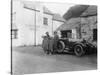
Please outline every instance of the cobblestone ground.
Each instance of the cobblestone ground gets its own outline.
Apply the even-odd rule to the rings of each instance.
[[[65,53],[52,55],[46,55],[43,51],[43,50],[40,46],[36,47],[28,46],[30,47],[14,47],[12,50],[13,55],[11,56],[13,56],[12,61],[12,67],[14,68],[12,68],[14,75],[21,75],[26,74],[41,73],[60,72],[75,71],[91,70],[96,70],[97,68],[97,59],[96,54],[94,54],[86,55],[82,57],[78,57],[72,54]]]

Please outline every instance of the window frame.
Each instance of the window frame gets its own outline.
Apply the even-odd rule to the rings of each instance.
[[[44,25],[48,25],[48,18],[44,17],[43,18],[43,23]]]
[[[18,37],[18,29],[11,29],[11,39],[17,39]]]

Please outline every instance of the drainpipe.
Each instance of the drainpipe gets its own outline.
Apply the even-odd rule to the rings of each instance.
[[[52,20],[52,36],[53,34],[53,18]]]
[[[78,18],[80,18],[79,29],[79,39],[83,38],[82,37],[81,30],[81,17]]]
[[[36,12],[35,10],[34,21],[34,46],[36,46]],[[36,8],[35,7],[35,9],[36,9]]]

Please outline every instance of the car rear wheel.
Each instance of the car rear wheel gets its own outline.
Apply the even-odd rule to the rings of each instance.
[[[80,56],[84,55],[85,52],[82,46],[80,45],[76,45],[74,48],[74,54],[75,52],[76,56]]]
[[[65,45],[63,41],[59,41],[57,46],[58,48],[57,52],[58,51],[59,52],[63,52],[65,48]]]

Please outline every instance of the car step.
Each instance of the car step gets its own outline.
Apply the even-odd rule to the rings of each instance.
[[[71,50],[69,48],[65,48],[67,50]]]

